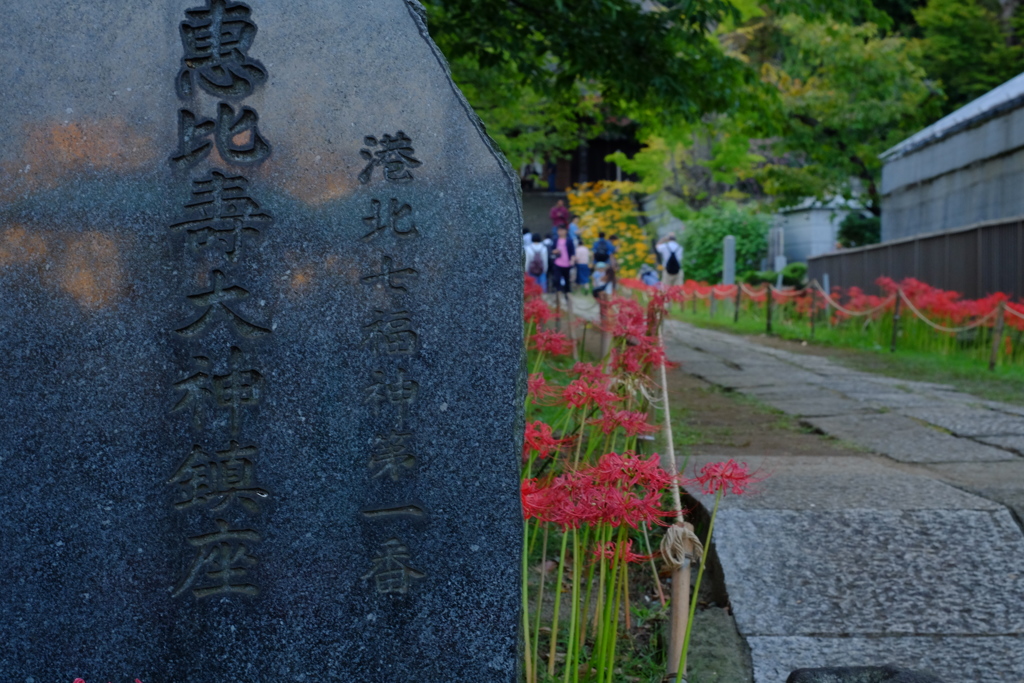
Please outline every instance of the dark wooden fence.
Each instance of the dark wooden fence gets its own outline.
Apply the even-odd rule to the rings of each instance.
[[[922,235],[865,247],[845,250],[810,258],[808,262],[808,276],[822,283],[827,272],[830,285],[846,288],[856,285],[868,293],[877,293],[876,279],[884,275],[898,281],[910,276],[933,286],[958,292],[965,298],[976,299],[998,291],[1007,293],[1016,300],[1024,296],[1024,216],[1008,220],[991,221],[949,231]]]

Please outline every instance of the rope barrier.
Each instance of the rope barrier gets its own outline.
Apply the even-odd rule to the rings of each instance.
[[[911,311],[919,318],[934,329],[944,332],[954,334],[970,330],[978,327],[997,314],[998,307],[992,311],[968,326],[952,328],[934,322],[925,317],[923,313],[917,309],[901,288],[898,291],[899,296]]]
[[[812,286],[818,290],[824,297],[826,301],[830,305],[837,310],[850,317],[858,317],[871,315],[885,308],[896,300],[896,295],[892,295],[873,308],[865,311],[855,311],[844,307],[837,302],[815,281]]]

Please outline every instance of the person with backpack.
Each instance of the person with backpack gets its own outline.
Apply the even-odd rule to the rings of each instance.
[[[605,237],[605,232],[598,232],[598,238],[593,245],[593,259],[595,263],[606,262],[610,261],[611,255],[613,251],[613,245]]]
[[[527,274],[534,279],[536,283],[546,290],[546,284],[548,268],[548,250],[543,241],[541,235],[533,232],[531,244],[525,248],[525,269]]]
[[[552,275],[554,279],[553,288],[555,292],[563,292],[567,298],[571,291],[571,270],[575,261],[575,246],[568,234],[567,226],[559,226],[554,247],[552,252],[555,257],[554,262],[554,271]]]
[[[675,233],[670,233],[657,242],[656,248],[662,264],[662,281],[665,287],[669,287],[683,284],[683,247],[677,243]]]

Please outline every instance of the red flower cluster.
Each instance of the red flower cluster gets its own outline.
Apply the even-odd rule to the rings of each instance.
[[[535,323],[539,328],[551,320],[555,319],[557,315],[544,300],[539,298],[528,299],[524,305],[524,321],[530,323]]]
[[[543,288],[531,277],[528,275],[524,274],[524,299],[529,300],[543,296],[544,291]]]
[[[539,402],[543,399],[558,394],[558,387],[553,386],[548,384],[543,374],[539,372],[528,375],[527,386],[528,396],[535,402]]]
[[[660,508],[662,490],[672,478],[659,467],[657,454],[646,460],[632,453],[617,454],[610,453],[601,457],[596,465],[558,476],[543,484],[534,479],[523,480],[521,490],[524,518],[552,522],[566,529],[577,528],[582,524],[605,523],[615,527],[625,523],[635,528],[642,522],[662,524],[661,518],[673,514]]]
[[[531,341],[532,345],[540,352],[551,356],[562,356],[571,354],[573,349],[573,342],[565,335],[558,332],[545,330],[537,332],[532,336]]]
[[[598,381],[604,381],[608,379],[608,375],[601,366],[593,363],[577,362],[568,372],[576,375],[583,379],[593,382]]]
[[[611,404],[621,400],[620,396],[610,391],[604,384],[597,380],[591,381],[580,378],[573,381],[562,390],[561,403],[571,408],[582,408],[594,404],[604,410]]]
[[[525,428],[523,448],[523,457],[524,461],[528,459],[530,451],[536,451],[539,458],[543,459],[563,445],[569,443],[572,439],[559,439],[554,437],[550,425],[538,420],[526,424]]]
[[[632,552],[632,539],[627,539],[624,543],[620,544],[613,542],[608,542],[594,548],[593,553],[595,557],[610,560],[614,559],[616,555],[621,553],[621,559],[629,563],[637,563],[650,560],[655,555],[641,555]]]
[[[646,336],[648,329],[648,323],[645,311],[638,302],[632,299],[617,298],[612,301],[612,320],[609,331],[614,337],[624,337],[628,338]]]
[[[646,423],[647,414],[642,412],[634,412],[623,410],[608,410],[603,412],[602,417],[591,422],[600,426],[603,433],[610,434],[617,428],[622,428],[628,436],[635,436],[642,433],[652,433],[658,431],[660,426]]]
[[[749,486],[757,481],[749,471],[746,464],[739,464],[730,458],[727,462],[709,463],[702,468],[696,479],[686,480],[685,484],[698,484],[702,486],[705,494],[715,494],[720,490],[724,493],[732,492],[737,495],[743,494]]]

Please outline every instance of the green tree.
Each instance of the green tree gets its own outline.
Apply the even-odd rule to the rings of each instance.
[[[811,195],[823,200],[838,196],[859,204],[875,215],[880,215],[880,153],[921,128],[938,114],[941,97],[929,84],[925,72],[917,63],[920,53],[916,42],[896,36],[883,36],[874,24],[849,25],[832,21],[814,22],[792,15],[777,22],[786,47],[779,64],[763,63],[761,76],[779,90],[779,105],[774,114],[777,136],[773,147],[780,160],[765,165],[758,174],[765,190],[782,205],[796,205]]]
[[[1022,47],[1011,43],[1014,39],[1010,21],[1003,21],[996,12],[972,0],[930,0],[926,6],[913,13],[924,34],[922,63],[930,75],[938,79],[947,97],[944,113],[949,113],[1018,74],[1021,70]]]
[[[735,202],[723,201],[708,206],[701,210],[687,215],[685,219],[686,227],[683,237],[685,278],[714,283],[720,282],[723,268],[723,239],[730,234],[736,238],[736,269],[739,280],[747,272],[757,270],[767,251],[767,234],[771,226],[771,217],[757,212],[756,207],[739,205]]]

